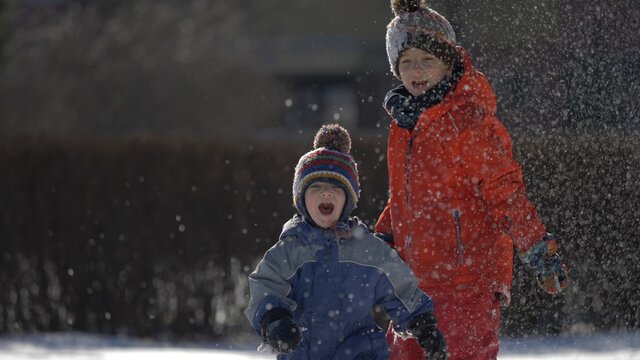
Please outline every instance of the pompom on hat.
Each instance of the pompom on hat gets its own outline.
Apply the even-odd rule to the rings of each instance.
[[[313,144],[314,149],[301,157],[295,169],[293,185],[293,202],[298,212],[311,222],[311,220],[304,203],[304,194],[308,186],[316,182],[321,181],[337,184],[345,191],[346,199],[345,205],[341,215],[339,221],[345,221],[356,206],[360,195],[360,188],[356,163],[350,154],[351,140],[347,130],[336,124],[322,126],[315,136]]]
[[[457,44],[454,30],[448,21],[440,14],[428,7],[425,0],[391,0],[391,7],[395,17],[387,26],[386,41],[386,48],[391,70],[395,76],[399,79],[398,63],[401,53],[408,48],[419,48],[435,55],[445,63],[451,66],[459,59],[459,53],[456,48]]]

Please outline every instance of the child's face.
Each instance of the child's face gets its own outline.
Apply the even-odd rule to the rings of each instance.
[[[421,95],[436,85],[440,81],[451,74],[451,68],[438,58],[432,54],[423,50],[415,48],[409,48],[402,53],[399,59],[399,73],[403,84],[412,95],[417,96]]]
[[[344,190],[339,186],[331,183],[323,182],[316,182],[308,186],[304,194],[306,208],[312,219],[317,225],[323,228],[330,228],[336,224],[341,214],[345,204],[346,198]]]

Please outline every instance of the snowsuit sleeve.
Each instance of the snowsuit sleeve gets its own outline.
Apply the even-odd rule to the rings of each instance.
[[[394,327],[396,331],[403,332],[415,316],[427,312],[431,312],[433,309],[431,298],[422,291],[418,286],[418,280],[411,270],[394,249],[390,248],[382,241],[376,238],[375,239],[376,246],[370,250],[376,252],[371,254],[371,258],[376,260],[377,266],[382,273],[377,283],[375,291],[376,300],[375,303],[383,306],[387,314],[393,321]]]
[[[491,213],[503,229],[512,239],[514,244],[519,252],[524,252],[539,242],[545,232],[545,228],[538,215],[534,206],[527,198],[521,169],[512,156],[511,140],[504,126],[493,115],[485,114],[480,122],[467,131],[463,132],[464,137],[460,155],[464,170],[474,190],[484,199]]]
[[[292,313],[296,310],[297,305],[294,301],[287,297],[291,290],[292,286],[291,282],[297,270],[299,261],[296,257],[295,247],[296,237],[288,237],[279,241],[271,248],[266,253],[253,272],[249,276],[250,301],[245,313],[253,328],[259,333],[261,321],[263,316],[267,311],[278,308],[282,308]]]

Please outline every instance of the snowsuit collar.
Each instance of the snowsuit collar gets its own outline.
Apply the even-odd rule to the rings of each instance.
[[[338,241],[351,238],[356,234],[360,233],[363,226],[366,230],[366,226],[362,221],[356,217],[349,217],[345,222],[338,222],[332,229],[326,229],[313,225],[306,221],[304,217],[296,213],[293,218],[286,222],[283,227],[280,237],[282,239],[291,236],[299,235],[301,233],[307,234],[309,239],[323,239],[327,237],[336,237]]]

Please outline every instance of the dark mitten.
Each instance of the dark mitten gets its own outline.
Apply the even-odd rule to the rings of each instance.
[[[300,329],[292,319],[289,311],[279,308],[268,311],[263,317],[261,325],[261,331],[264,341],[272,347],[278,353],[291,353],[301,341]]]
[[[408,329],[412,335],[416,337],[420,346],[426,354],[426,360],[447,360],[447,346],[443,334],[436,328],[436,321],[432,313],[429,312],[418,315],[410,324]]]
[[[396,122],[399,127],[406,129],[412,129],[415,125],[423,109],[418,106],[411,101],[412,98],[410,94],[404,95],[399,92],[397,88],[390,91],[385,97],[383,106]]]
[[[524,253],[520,255],[521,260],[535,271],[537,282],[540,287],[545,291],[551,294],[555,294],[561,291],[569,285],[569,281],[567,267],[561,262],[559,254],[557,252],[558,246],[556,241],[552,234],[546,234],[540,242]]]

